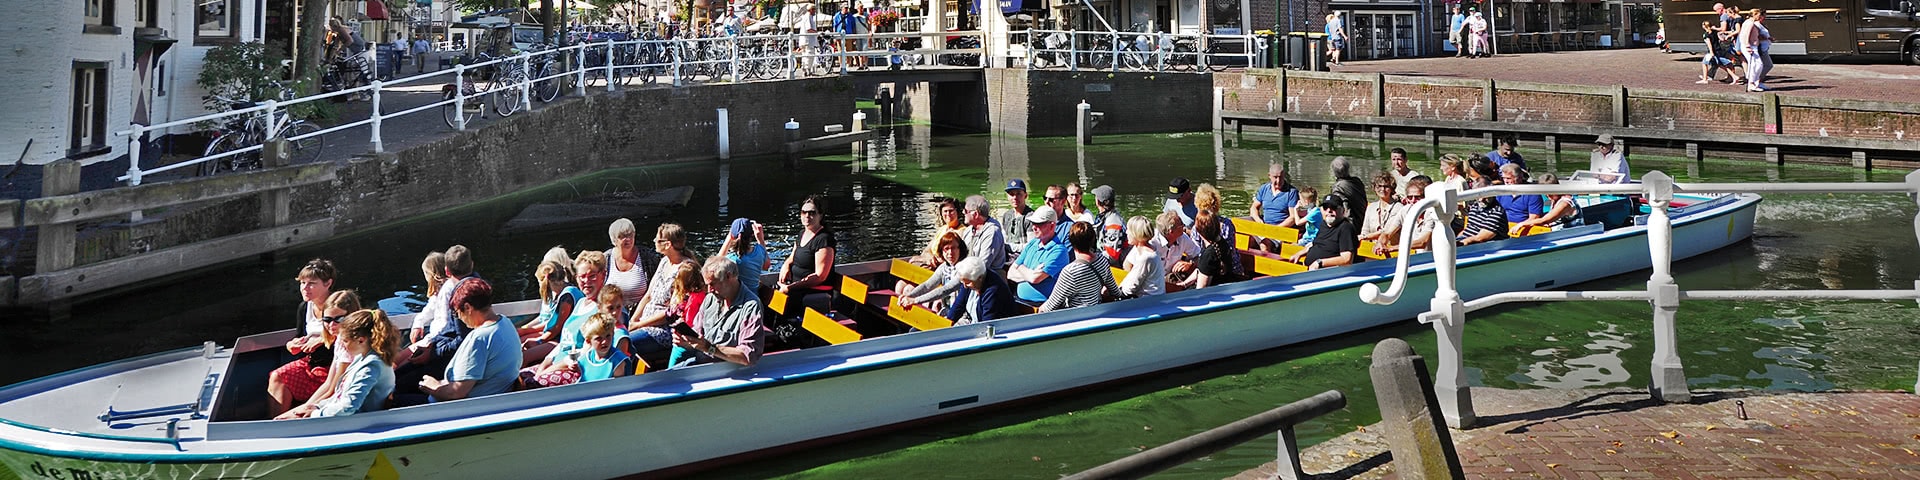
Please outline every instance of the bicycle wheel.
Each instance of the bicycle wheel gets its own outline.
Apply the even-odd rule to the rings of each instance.
[[[315,124],[302,120],[296,120],[290,124],[282,135],[289,140],[288,144],[290,159],[293,163],[309,163],[317,160],[324,146],[324,140],[317,135],[299,139],[294,138],[319,132],[321,128]]]
[[[238,150],[248,146],[244,134],[231,133],[219,136],[207,146],[203,156],[211,156]],[[233,166],[237,158],[248,154],[239,154],[217,159],[204,161],[199,166],[199,176],[211,176],[223,171],[230,171],[234,170]]]
[[[502,117],[507,117],[519,111],[522,106],[521,101],[521,88],[515,84],[519,83],[518,75],[504,74],[496,77],[490,86],[491,99],[495,113]]]
[[[466,123],[470,125],[478,116],[485,105],[476,97],[467,97],[464,111]],[[443,118],[449,127],[458,128],[459,124],[459,106],[452,103],[442,106]],[[451,100],[455,98],[454,93],[450,91],[443,93],[442,100]]]
[[[561,90],[560,79],[556,78],[548,78],[534,82],[532,95],[542,103],[550,103],[557,99]],[[549,77],[555,74],[553,64],[549,63],[542,66],[535,71],[536,78],[542,78]]]

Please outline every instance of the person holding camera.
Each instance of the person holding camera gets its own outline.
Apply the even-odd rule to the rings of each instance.
[[[744,366],[752,366],[760,357],[765,334],[761,318],[763,307],[755,293],[741,288],[738,265],[726,258],[717,256],[709,259],[701,269],[701,274],[708,288],[708,294],[697,312],[697,319],[692,325],[682,322],[673,324],[673,343],[690,351],[691,355],[678,366],[695,365],[725,361]]]

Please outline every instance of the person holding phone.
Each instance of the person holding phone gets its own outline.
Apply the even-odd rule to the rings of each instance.
[[[761,317],[763,308],[757,295],[740,287],[738,265],[724,257],[715,257],[706,261],[700,272],[708,288],[708,294],[699,309],[694,325],[679,324],[674,329],[674,344],[691,350],[689,357],[677,366],[696,365],[723,361],[745,366],[752,366],[760,356],[765,334]]]

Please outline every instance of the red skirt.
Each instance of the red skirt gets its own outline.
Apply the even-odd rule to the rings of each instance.
[[[328,377],[328,366],[317,367],[311,366],[309,361],[310,357],[302,357],[277,368],[272,374],[287,386],[292,400],[296,403],[304,402],[315,394]]]

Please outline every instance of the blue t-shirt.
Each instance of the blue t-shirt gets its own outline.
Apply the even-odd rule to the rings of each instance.
[[[628,356],[617,348],[609,348],[610,357],[604,359],[598,358],[598,355],[590,350],[581,352],[577,358],[581,373],[580,383],[607,379],[613,376],[614,368],[627,360]]]
[[[1048,278],[1037,285],[1029,282],[1018,282],[1017,295],[1021,300],[1036,304],[1044,303],[1050,295],[1060,273],[1072,260],[1071,250],[1065,242],[1058,241],[1042,242],[1039,238],[1029,242],[1015,260],[1015,264],[1042,271],[1048,274]]]
[[[742,255],[737,252],[731,252],[725,257],[736,263],[738,267],[739,277],[742,288],[757,294],[767,257],[767,253],[764,247],[758,243],[754,243],[748,252]]]
[[[1256,192],[1256,198],[1262,205],[1262,222],[1272,225],[1277,224],[1289,218],[1292,207],[1298,203],[1298,190],[1289,184],[1283,186],[1284,190],[1275,192],[1271,183],[1262,185]]]
[[[444,372],[445,380],[452,382],[463,381],[477,381],[470,390],[466,398],[474,398],[508,392],[512,387],[523,359],[518,335],[514,328],[501,326],[510,324],[506,317],[501,317],[498,321],[478,327],[468,334]]]
[[[1486,152],[1486,156],[1495,164],[1496,168],[1503,166],[1509,163],[1517,163],[1523,169],[1527,169],[1527,165],[1525,161],[1517,151],[1510,158],[1500,154],[1498,150]]]
[[[1543,201],[1541,196],[1536,194],[1528,195],[1500,195],[1495,198],[1505,211],[1506,220],[1510,223],[1517,223],[1525,221],[1529,214],[1538,214],[1543,213]]]
[[[574,304],[576,311],[578,306],[578,300],[585,297],[585,293],[576,286],[568,286],[560,293],[556,295],[554,301],[542,305],[538,318],[542,319],[543,328],[548,331],[554,330],[560,323],[560,319],[557,314],[558,306],[564,303]],[[578,312],[570,311],[569,320],[575,319],[576,315],[570,315]]]
[[[1301,239],[1298,244],[1305,245],[1310,243],[1317,238],[1320,228],[1324,226],[1323,216],[1320,209],[1316,208],[1309,208],[1309,212],[1306,217],[1307,220],[1303,229]]]
[[[1459,14],[1457,13],[1451,16],[1449,32],[1456,32],[1460,31],[1467,17],[1465,14]]]
[[[1337,18],[1334,20],[1328,22],[1325,29],[1328,37],[1336,39],[1343,38],[1338,36],[1338,31],[1342,29],[1343,22]]]

